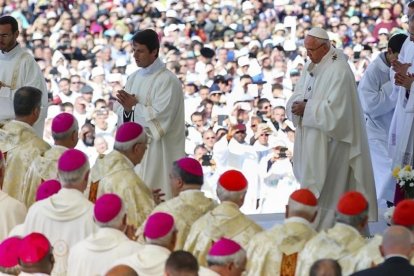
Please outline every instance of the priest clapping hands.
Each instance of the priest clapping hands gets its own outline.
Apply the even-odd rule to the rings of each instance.
[[[130,94],[127,92],[123,90],[118,90],[116,96],[118,101],[123,107],[126,112],[128,112],[132,111],[134,106],[137,104],[138,104],[138,100],[134,94]]]

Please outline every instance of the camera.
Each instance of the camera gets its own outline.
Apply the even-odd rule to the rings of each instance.
[[[285,147],[283,147],[280,149],[279,158],[287,158],[287,156],[286,151],[289,150]]]
[[[210,155],[202,155],[202,161],[201,165],[204,166],[209,166],[213,165],[211,163],[212,156]]]

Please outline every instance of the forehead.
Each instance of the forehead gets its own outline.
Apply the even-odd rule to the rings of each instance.
[[[3,32],[12,32],[12,28],[11,24],[0,24],[0,31]]]
[[[305,48],[307,48],[307,47],[315,45],[317,41],[314,37],[308,35],[308,36],[305,37],[304,44]]]
[[[147,46],[143,44],[138,43],[134,41],[132,44],[132,45],[134,49],[143,50],[148,50]]]

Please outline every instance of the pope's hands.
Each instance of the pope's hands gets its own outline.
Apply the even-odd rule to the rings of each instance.
[[[123,107],[126,112],[130,112],[137,103],[138,105],[138,100],[135,95],[127,93],[126,91],[122,90],[118,90],[116,94],[117,100]]]
[[[299,116],[303,116],[306,105],[306,102],[304,101],[296,101],[294,102],[293,102],[291,110],[293,114]]]

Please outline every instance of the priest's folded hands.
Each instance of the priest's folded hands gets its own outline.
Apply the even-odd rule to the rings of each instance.
[[[291,110],[292,110],[292,113],[298,116],[303,116],[306,105],[306,102],[304,101],[297,101],[293,102]]]
[[[134,106],[139,102],[136,96],[127,92],[124,90],[118,90],[116,96],[118,101],[123,107],[126,112],[132,111]]]

